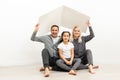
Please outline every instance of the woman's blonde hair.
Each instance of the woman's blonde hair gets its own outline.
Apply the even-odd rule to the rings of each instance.
[[[80,32],[80,34],[78,38],[78,41],[79,43],[82,42],[81,35],[80,27],[76,26],[75,26],[72,31],[71,41],[75,40],[74,39],[74,32],[75,28],[78,28]]]

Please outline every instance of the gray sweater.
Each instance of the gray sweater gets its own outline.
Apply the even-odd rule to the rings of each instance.
[[[58,40],[58,42],[54,44],[53,43],[52,36],[51,35],[39,36],[38,37],[36,36],[37,32],[33,32],[32,37],[31,35],[31,40],[34,41],[40,42],[44,43],[46,50],[47,48],[51,57],[58,57],[57,45],[58,45],[60,40]]]

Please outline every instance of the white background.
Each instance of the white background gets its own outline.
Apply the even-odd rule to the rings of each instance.
[[[31,35],[34,29],[35,24],[38,22],[39,16],[40,16],[54,9],[63,5],[65,5],[72,8],[77,10],[91,17],[90,18],[91,25],[93,28],[95,34],[95,38],[91,40],[91,41],[87,43],[87,47],[91,49],[93,53],[94,59],[95,64],[120,64],[120,35],[119,37],[120,31],[120,22],[119,0],[70,0],[1,0],[0,3],[0,66],[11,66],[22,65],[35,64],[39,64],[42,62],[41,59],[41,49],[42,49],[44,45],[42,43],[34,42],[30,40]]]

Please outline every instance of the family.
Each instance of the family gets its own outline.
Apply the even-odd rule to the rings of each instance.
[[[59,30],[59,26],[55,25],[52,25],[51,28],[51,34],[46,35],[42,36],[36,36],[37,33],[39,29],[40,24],[36,24],[35,29],[33,32],[32,37],[31,35],[31,40],[34,41],[40,42],[44,43],[45,47],[42,51],[42,55],[43,67],[40,68],[40,71],[44,71],[44,75],[45,77],[49,77],[50,75],[50,70],[65,71],[66,71],[71,75],[75,75],[77,74],[77,70],[86,69],[92,74],[96,73],[95,72],[94,69],[100,67],[96,65],[93,65],[93,58],[92,53],[90,49],[86,49],[86,42],[90,41],[94,36],[94,33],[91,26],[89,20],[86,24],[86,25],[89,29],[90,34],[86,36],[81,36],[81,32],[79,26],[75,26],[72,31],[72,35],[69,31],[63,31],[61,35],[62,36],[58,36]]]

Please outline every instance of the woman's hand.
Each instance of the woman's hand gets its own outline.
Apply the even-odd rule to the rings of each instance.
[[[90,25],[89,19],[86,23],[87,27],[91,26]]]

